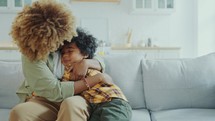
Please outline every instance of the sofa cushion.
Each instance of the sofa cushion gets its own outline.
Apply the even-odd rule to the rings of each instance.
[[[9,119],[10,109],[0,109],[0,118],[1,116],[0,120],[3,121],[9,121]]]
[[[20,61],[15,62],[9,61],[8,62],[4,61],[0,61],[0,81],[1,85],[0,86],[0,108],[10,108],[12,107],[19,102],[19,100],[16,94],[16,91],[20,85],[22,80],[23,80],[22,70],[22,66]]]
[[[132,117],[131,121],[151,121],[150,114],[148,110],[146,109],[140,109],[136,110],[132,110]]]
[[[143,73],[144,89],[146,101],[146,105],[150,110],[155,111],[168,109],[187,108],[215,108],[215,53],[203,56],[197,58],[189,59],[164,60],[142,60]]]
[[[115,56],[109,55],[111,56],[105,56],[104,59],[106,67],[106,68],[105,72],[109,74],[113,79],[114,83],[120,87],[124,93],[131,105],[133,109],[136,108],[141,108],[145,107],[144,97],[143,88],[142,76],[141,63],[142,56],[138,56],[127,54],[125,55]]]
[[[168,110],[155,112],[151,112],[152,121],[215,121],[215,109],[177,109],[175,110]]]

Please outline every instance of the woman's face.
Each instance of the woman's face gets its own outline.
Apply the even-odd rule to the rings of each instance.
[[[81,53],[79,48],[77,47],[75,43],[71,43],[71,44],[66,45],[62,48],[61,55],[61,61],[63,65],[69,67],[73,66],[73,64],[79,62],[86,57],[87,56],[85,56]]]

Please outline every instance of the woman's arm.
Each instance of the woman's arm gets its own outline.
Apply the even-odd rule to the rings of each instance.
[[[39,61],[31,62],[27,57],[23,56],[22,57],[22,66],[25,79],[25,83],[26,90],[27,88],[30,94],[32,91],[37,95],[35,96],[40,96],[45,98],[51,101],[58,102],[59,102],[66,98],[74,95],[74,82],[66,82],[68,83],[61,82],[56,78],[51,70],[47,65],[46,61]]]
[[[83,80],[81,80],[74,82],[73,81],[61,82],[56,78],[51,70],[47,65],[46,61],[38,61],[32,62],[27,59],[27,57],[23,56],[22,57],[22,63],[23,71],[25,78],[25,86],[26,88],[31,90],[32,91],[37,95],[35,96],[40,96],[45,98],[51,101],[58,102],[59,102],[68,97],[70,97],[74,95],[75,94],[81,93],[83,91],[87,90],[88,88]],[[110,80],[104,75],[106,74],[100,74],[102,75],[97,75],[92,77],[88,77],[87,79],[87,83],[88,81],[90,87],[92,87],[98,83],[102,81]]]

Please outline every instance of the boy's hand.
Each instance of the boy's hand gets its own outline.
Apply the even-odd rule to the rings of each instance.
[[[77,81],[81,79],[78,79],[77,76],[76,78],[73,72],[71,70],[69,80],[72,81]]]

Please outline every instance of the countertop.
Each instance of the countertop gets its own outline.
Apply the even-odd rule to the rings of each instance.
[[[121,46],[123,47],[119,47],[115,46],[117,47],[111,47],[112,50],[179,50],[182,48],[178,47],[125,47]]]
[[[110,47],[111,50],[179,50],[182,48],[178,47],[134,47],[136,46],[132,47],[118,46],[113,46],[115,47]],[[18,50],[18,47],[11,41],[0,41],[0,50]]]
[[[9,41],[0,41],[0,50],[18,50],[18,48],[13,42]]]

